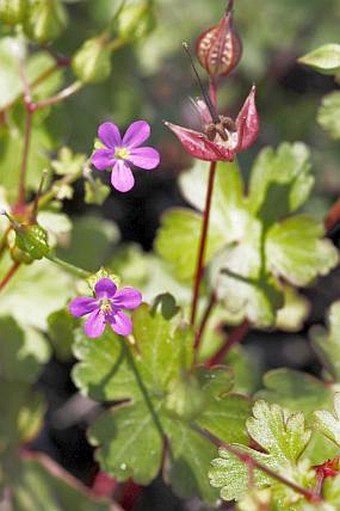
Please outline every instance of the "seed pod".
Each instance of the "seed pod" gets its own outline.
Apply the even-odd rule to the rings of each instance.
[[[72,69],[78,79],[85,83],[98,83],[104,81],[109,75],[111,71],[111,52],[108,46],[107,36],[98,36],[100,37],[93,38],[86,41],[75,54],[72,60]]]
[[[15,244],[14,246],[25,254],[29,257],[33,259],[41,259],[49,253],[50,249],[48,243],[48,236],[46,230],[37,224],[36,224],[26,226],[22,225],[18,228],[15,228],[16,234]]]
[[[10,250],[10,254],[12,261],[27,265],[30,264],[35,260],[28,253],[22,250],[16,245],[14,245]]]
[[[28,14],[24,22],[24,31],[29,38],[40,43],[44,43],[56,39],[66,27],[68,20],[67,12],[60,0],[33,0],[33,1],[29,8]]]
[[[27,0],[0,0],[0,21],[9,24],[13,25],[19,23],[24,19],[26,12],[27,4]]]
[[[155,26],[155,18],[152,3],[148,0],[143,0],[136,4],[129,4],[123,7],[118,19],[118,33],[120,38],[126,42],[131,43],[141,39],[147,35]]]
[[[197,38],[196,45],[196,54],[199,61],[208,73],[210,77],[225,76],[229,74],[237,65],[240,60],[242,53],[242,43],[233,25],[233,15],[232,10],[233,4],[233,0],[229,0],[226,10],[222,18],[218,24],[211,27],[205,31]]]

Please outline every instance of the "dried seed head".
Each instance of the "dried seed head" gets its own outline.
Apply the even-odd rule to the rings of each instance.
[[[233,5],[233,0],[229,0],[225,13],[219,23],[203,32],[198,38],[196,42],[196,54],[199,61],[211,77],[223,76],[227,75],[237,66],[242,54],[242,43],[236,31],[233,26],[233,15],[232,11]]]

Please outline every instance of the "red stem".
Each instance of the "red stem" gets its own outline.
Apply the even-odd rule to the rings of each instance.
[[[194,325],[196,316],[200,285],[203,271],[207,237],[210,213],[213,189],[216,166],[216,160],[210,163],[208,186],[206,195],[206,199],[203,217],[203,222],[200,241],[199,247],[198,258],[196,269],[194,284],[192,303],[191,318],[191,325]]]
[[[13,264],[5,276],[0,283],[0,291],[2,290],[11,279],[14,275],[20,266],[21,263],[19,262],[14,262]]]
[[[340,224],[340,197],[330,209],[326,217],[324,222],[327,232],[330,232],[339,222]]]
[[[244,320],[240,325],[234,328],[227,338],[226,341],[213,357],[205,362],[205,367],[212,367],[221,363],[232,346],[241,342],[250,329],[250,325],[248,321]]]
[[[24,137],[24,142],[20,172],[18,193],[17,206],[19,208],[23,206],[25,202],[26,179],[27,167],[28,155],[32,129],[32,118],[33,112],[27,107],[25,128]]]
[[[201,340],[208,320],[211,312],[213,309],[216,303],[216,297],[214,293],[213,292],[208,303],[200,324],[199,327],[196,332],[194,346],[194,351],[196,356],[197,356]]]
[[[275,472],[266,466],[259,462],[248,453],[243,452],[236,448],[232,445],[221,441],[211,433],[206,430],[202,429],[193,423],[190,427],[202,436],[206,438],[219,448],[223,448],[241,461],[252,467],[251,469],[256,468],[270,476],[270,477],[291,488],[298,493],[304,496],[307,501],[312,502],[322,502],[322,497],[314,492],[302,487],[287,479],[283,476]]]

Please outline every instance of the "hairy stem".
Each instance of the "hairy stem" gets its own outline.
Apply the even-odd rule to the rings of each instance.
[[[65,261],[64,261],[56,256],[51,254],[44,256],[49,260],[56,264],[68,272],[74,275],[79,278],[84,279],[88,278],[91,274],[91,273],[72,264]]]
[[[195,323],[199,293],[200,286],[201,282],[205,259],[205,255],[210,214],[214,181],[216,168],[216,162],[214,161],[210,163],[208,186],[206,195],[206,199],[203,217],[203,222],[200,241],[199,245],[198,258],[196,268],[194,283],[192,303],[191,314],[191,324],[194,325]]]
[[[225,342],[217,352],[215,355],[205,362],[205,367],[212,367],[221,363],[232,346],[241,342],[250,329],[250,325],[248,321],[244,320],[239,326],[235,327],[232,331],[228,336]]]
[[[34,107],[34,110],[39,110],[47,107],[61,102],[68,98],[77,92],[82,88],[84,84],[80,81],[75,81],[74,83],[64,89],[54,96],[44,100],[42,100],[31,106]]]
[[[0,284],[0,292],[12,278],[13,277],[20,266],[22,264],[19,262],[14,262],[10,268],[7,273],[1,281]]]
[[[304,496],[307,501],[312,502],[320,502],[323,500],[321,496],[314,492],[300,486],[274,471],[254,458],[249,453],[243,452],[234,446],[225,442],[220,441],[218,438],[206,430],[199,427],[195,424],[191,424],[191,428],[202,436],[207,439],[219,448],[222,448],[240,460],[241,462],[246,463],[251,471],[255,468],[262,471],[272,478],[289,487],[298,493]]]

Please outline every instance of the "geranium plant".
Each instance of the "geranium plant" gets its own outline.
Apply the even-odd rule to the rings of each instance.
[[[114,2],[68,2],[60,0],[0,1],[0,121],[1,125],[0,176],[0,386],[0,509],[20,511],[47,510],[133,510],[148,499],[148,485],[168,489],[180,509],[202,509],[336,511],[340,506],[340,309],[338,279],[332,280],[338,266],[339,198],[311,196],[316,171],[312,169],[312,149],[303,141],[278,141],[276,149],[268,145],[276,124],[261,110],[271,98],[262,75],[253,70],[248,53],[266,49],[241,43],[259,12],[242,12],[242,0],[222,2],[215,22],[202,19],[194,39],[184,47],[192,63],[179,65],[190,84],[193,69],[201,95],[193,101],[200,118],[200,126],[181,118],[181,108],[167,108],[175,91],[164,82],[156,63],[166,29],[161,1],[145,0]],[[86,424],[87,469],[74,468],[52,445],[53,432],[75,427],[82,430]],[[340,45],[326,44],[298,59],[302,69],[334,76],[337,84],[340,74]],[[259,364],[256,356],[259,337],[268,336],[278,353],[290,334],[304,339],[302,353],[290,354],[289,368],[281,360]],[[316,119],[336,142],[340,138],[338,90],[323,97]],[[147,232],[150,207],[159,214],[152,252],[128,241],[135,227]],[[171,165],[179,169],[175,204],[170,200],[172,187],[166,180],[166,200],[158,200],[158,190]],[[322,296],[325,277],[335,289],[330,300],[321,300],[325,317],[315,314],[315,295]],[[242,99],[235,77],[241,64],[242,47],[248,62],[242,71],[248,96],[239,110]],[[64,371],[73,380],[72,394],[63,399],[63,387],[50,382]],[[277,125],[290,118],[289,105],[284,101]],[[90,39],[88,28],[70,29],[85,19],[94,24]],[[186,94],[184,85],[176,100],[179,105]],[[150,100],[140,91],[149,83]],[[240,29],[233,17],[240,7]],[[72,453],[76,445],[68,439],[67,450]],[[318,183],[326,169],[320,166]],[[264,8],[270,17],[267,0]]]

